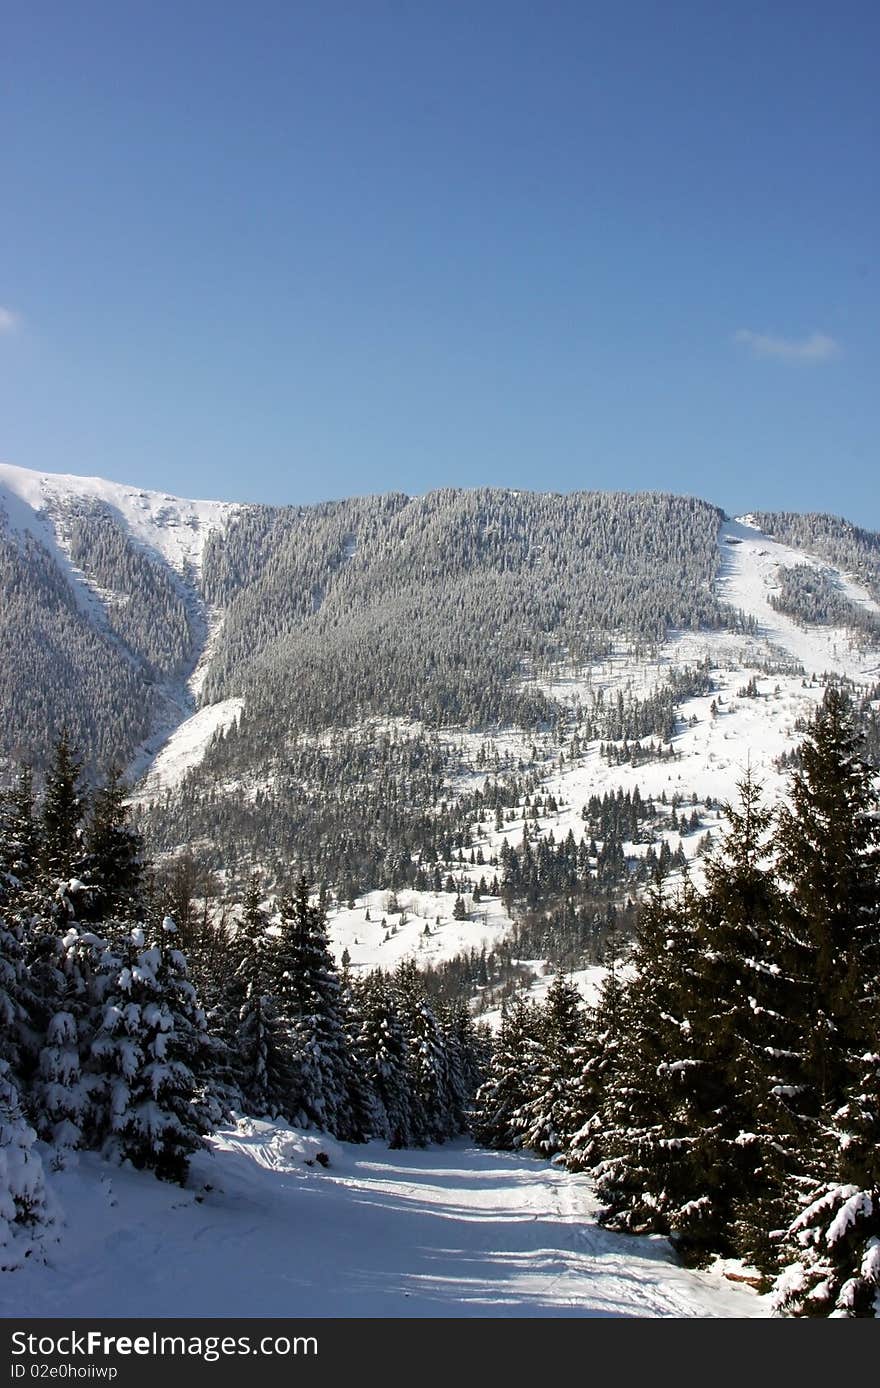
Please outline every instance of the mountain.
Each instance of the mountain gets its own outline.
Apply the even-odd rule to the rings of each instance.
[[[94,479],[45,475],[0,467],[0,677],[4,712],[0,756],[8,774],[23,756],[41,764],[65,725],[93,771],[116,759],[139,781],[135,796],[150,844],[160,855],[188,845],[235,883],[257,862],[271,884],[288,880],[294,866],[315,872],[339,897],[334,935],[356,963],[421,949],[426,958],[447,958],[463,927],[452,918],[449,878],[471,921],[478,880],[504,876],[502,848],[535,836],[535,880],[569,892],[576,867],[549,866],[547,842],[581,844],[580,872],[620,891],[655,843],[692,859],[747,765],[778,787],[800,729],[829,679],[851,681],[874,728],[880,666],[880,536],[831,516],[759,513],[732,521],[711,502],[659,493],[532,493],[484,489],[356,498],[303,508],[193,502]],[[478,909],[489,938],[497,938],[507,915],[483,894]],[[608,802],[619,795],[639,802],[625,823]],[[382,909],[388,892],[409,893],[401,911]],[[521,893],[533,906],[548,895],[537,886]],[[449,933],[446,945],[431,937],[438,923]]]
[[[188,501],[92,478],[42,474],[0,464],[0,646],[3,652],[0,692],[5,717],[0,742],[0,765],[25,757],[40,765],[63,726],[67,728],[91,769],[115,761],[127,766],[154,739],[162,740],[195,706],[187,683],[205,646],[209,623],[200,577],[206,540],[227,525],[238,508],[221,503]]]

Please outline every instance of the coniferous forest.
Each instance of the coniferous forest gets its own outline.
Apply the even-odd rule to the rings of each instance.
[[[746,774],[723,843],[710,853],[701,889],[687,881],[671,894],[659,876],[647,892],[627,968],[610,967],[597,1007],[583,1009],[577,991],[559,979],[541,1008],[515,1001],[507,1010],[473,1114],[478,1139],[499,1147],[525,1146],[580,1170],[592,1170],[609,1228],[669,1235],[684,1258],[700,1264],[715,1255],[736,1256],[759,1271],[778,1308],[796,1315],[873,1316],[876,1312],[880,1270],[880,803],[847,695],[830,688],[803,740],[788,805],[768,807],[759,784]]]
[[[38,1248],[54,1218],[35,1139],[43,1139],[57,1167],[76,1149],[94,1150],[183,1184],[191,1156],[231,1110],[312,1126],[351,1143],[379,1136],[395,1148],[441,1141],[464,1130],[487,1047],[462,1004],[433,1006],[414,965],[354,981],[337,971],[328,948],[324,912],[303,877],[268,910],[253,876],[234,931],[204,922],[190,933],[168,914],[169,901],[149,879],[140,838],[130,827],[123,786],[115,774],[89,796],[82,791],[80,763],[66,739],[60,740],[38,799],[26,770],[3,802],[0,835],[0,1016],[2,1022],[0,1176],[0,1262],[12,1269]]]
[[[87,792],[76,752],[62,737],[38,795],[26,769],[4,799],[0,824],[2,1165],[2,1266],[13,1269],[39,1247],[56,1218],[44,1176],[77,1149],[95,1150],[173,1182],[186,1182],[189,1158],[232,1112],[276,1117],[356,1143],[378,1136],[394,1149],[440,1141],[466,1131],[490,1148],[522,1149],[592,1175],[609,1229],[668,1235],[685,1261],[700,1266],[717,1256],[740,1259],[785,1314],[867,1316],[875,1314],[880,1277],[880,805],[851,698],[831,686],[802,738],[786,804],[774,807],[747,773],[722,840],[708,848],[700,887],[685,868],[673,891],[658,860],[627,943],[613,914],[602,937],[608,971],[594,1007],[559,973],[542,1004],[512,997],[494,1037],[476,1025],[463,998],[445,999],[413,962],[354,978],[336,968],[328,946],[323,892],[303,876],[269,900],[254,873],[232,917],[175,920],[174,884],[152,871],[117,773]]]

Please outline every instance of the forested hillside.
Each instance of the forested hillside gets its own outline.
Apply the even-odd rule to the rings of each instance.
[[[563,659],[577,669],[602,655],[612,634],[624,635],[640,647],[663,642],[671,628],[717,627],[736,619],[717,602],[712,587],[718,565],[716,538],[721,512],[704,502],[659,494],[575,493],[567,496],[483,490],[449,491],[418,497],[390,496],[278,511],[248,510],[206,548],[204,575],[205,595],[228,612],[203,690],[208,700],[244,693],[248,711],[241,735],[263,739],[267,724],[305,731],[354,724],[372,715],[400,715],[433,725],[513,722],[527,726],[552,714],[552,703],[523,682]]]

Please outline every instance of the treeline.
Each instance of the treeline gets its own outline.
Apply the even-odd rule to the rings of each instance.
[[[355,1142],[378,1136],[397,1146],[439,1141],[461,1130],[477,1083],[484,1044],[463,1005],[432,1005],[414,967],[354,983],[338,973],[328,948],[325,911],[303,878],[268,911],[254,878],[236,922],[189,918],[180,927],[167,910],[173,892],[148,870],[141,841],[128,822],[124,788],[116,774],[89,797],[81,791],[81,765],[62,737],[38,800],[26,770],[0,806],[0,1267],[14,1267],[39,1248],[54,1221],[37,1137],[55,1165],[72,1149],[96,1150],[172,1181],[185,1181],[190,1157],[230,1111],[285,1118]]]
[[[506,1009],[488,1079],[477,1096],[475,1132],[488,1145],[529,1148],[593,1173],[610,1228],[670,1236],[686,1259],[700,1264],[715,1254],[740,1257],[773,1282],[776,1307],[796,1315],[874,1316],[880,1296],[880,801],[847,694],[832,687],[809,728],[791,784],[790,803],[772,812],[747,774],[723,845],[707,857],[704,887],[688,882],[672,897],[657,883],[649,890],[628,969],[611,968],[596,1008],[584,1009],[575,990],[559,979],[541,1008],[516,1001]]]

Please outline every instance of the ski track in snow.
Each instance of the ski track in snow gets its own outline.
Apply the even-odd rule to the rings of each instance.
[[[759,623],[761,637],[799,659],[808,675],[832,671],[842,674],[858,683],[875,679],[880,671],[880,653],[875,645],[861,651],[851,633],[843,628],[815,625],[803,626],[771,606],[769,598],[778,587],[776,575],[779,568],[805,564],[828,571],[851,600],[878,614],[880,608],[865,589],[830,565],[800,550],[791,548],[769,538],[745,517],[721,526],[722,568],[718,586],[718,597],[754,616]],[[726,536],[739,542],[732,545],[726,543]]]
[[[308,1317],[747,1317],[767,1315],[766,1301],[714,1273],[679,1268],[667,1240],[614,1235],[595,1224],[596,1205],[587,1176],[573,1175],[525,1155],[489,1152],[458,1141],[420,1151],[392,1152],[377,1142],[355,1147],[250,1118],[214,1136],[213,1153],[196,1156],[187,1190],[165,1185],[145,1173],[108,1167],[91,1154],[53,1180],[68,1217],[59,1242],[50,1252],[50,1267],[29,1266],[0,1279],[0,1311],[5,1316],[107,1316]],[[329,1154],[330,1168],[304,1164],[321,1150]],[[214,1188],[197,1204],[196,1196],[207,1182]]]

